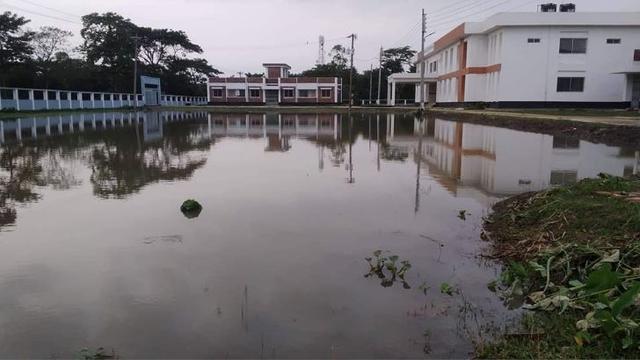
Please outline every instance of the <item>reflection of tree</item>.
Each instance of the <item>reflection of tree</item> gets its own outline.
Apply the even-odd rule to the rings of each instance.
[[[15,224],[16,216],[15,203],[25,203],[38,200],[40,196],[33,191],[34,186],[42,185],[43,182],[41,178],[42,168],[38,162],[39,158],[37,149],[25,147],[18,147],[14,148],[3,148],[0,157],[0,167],[2,170],[0,177],[0,226]]]
[[[160,181],[183,180],[190,178],[196,170],[202,167],[206,162],[206,156],[203,152],[208,150],[210,145],[208,138],[201,136],[197,129],[189,128],[186,123],[165,125],[169,127],[175,125],[160,142],[139,144],[139,135],[133,131],[125,132],[120,132],[115,136],[104,137],[104,143],[94,146],[90,156],[92,170],[91,181],[93,185],[95,195],[105,198],[122,198],[139,191],[147,184]]]
[[[26,203],[40,200],[40,195],[33,189],[38,186],[52,186],[56,189],[67,189],[80,183],[74,176],[72,170],[63,166],[63,156],[60,149],[47,149],[33,145],[19,146],[6,146],[1,149],[0,160],[0,227],[13,224],[16,219],[15,204],[20,203]]]

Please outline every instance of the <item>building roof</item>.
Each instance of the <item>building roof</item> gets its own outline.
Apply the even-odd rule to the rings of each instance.
[[[453,44],[469,35],[480,34],[486,34],[499,28],[508,27],[551,26],[579,26],[583,27],[602,26],[631,26],[640,27],[640,12],[520,12],[502,12],[493,15],[482,21],[476,22],[466,22],[457,26],[434,42],[433,46],[425,50],[426,58]],[[423,57],[419,53],[417,57],[417,63]]]
[[[262,63],[263,67],[283,67],[288,69],[292,69],[291,68],[288,64],[284,63]]]
[[[480,34],[489,32],[501,27],[524,26],[636,26],[640,27],[640,12],[535,12],[504,12],[495,14],[480,22],[468,22],[464,24],[466,34]]]

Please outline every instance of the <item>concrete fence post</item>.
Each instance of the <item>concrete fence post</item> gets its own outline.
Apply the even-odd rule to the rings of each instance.
[[[31,101],[31,110],[35,110],[35,103],[34,90],[28,90],[29,98]]]
[[[14,98],[16,102],[16,111],[20,111],[20,104],[19,95],[19,91],[16,87],[16,89],[13,89],[13,92]]]

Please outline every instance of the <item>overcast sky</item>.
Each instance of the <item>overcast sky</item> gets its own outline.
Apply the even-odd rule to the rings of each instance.
[[[205,58],[215,67],[230,75],[239,72],[262,72],[261,63],[266,62],[285,62],[291,64],[294,73],[314,66],[318,55],[318,37],[321,33],[326,39],[326,52],[336,44],[349,45],[347,35],[355,32],[358,36],[356,43],[356,64],[359,69],[367,68],[376,61],[380,46],[391,47],[406,45],[419,49],[420,13],[423,6],[428,14],[429,30],[437,33],[428,39],[433,40],[461,22],[480,20],[494,13],[504,11],[536,11],[536,4],[550,1],[512,0],[107,0],[0,0],[0,11],[12,11],[31,19],[30,27],[55,26],[74,31],[74,44],[80,44],[80,16],[93,12],[114,11],[130,19],[138,25],[159,28],[168,28],[185,31],[194,42],[202,46]],[[640,0],[576,0],[577,11],[640,11]]]

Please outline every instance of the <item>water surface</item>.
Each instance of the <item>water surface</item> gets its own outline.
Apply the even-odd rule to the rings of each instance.
[[[500,269],[477,256],[486,245],[480,238],[482,218],[494,202],[506,196],[572,182],[604,172],[624,176],[638,171],[638,150],[589,143],[576,138],[544,135],[431,118],[423,123],[403,114],[310,114],[131,113],[107,112],[0,120],[0,357],[72,357],[82,348],[106,347],[124,358],[281,357],[389,358],[466,357],[473,350],[472,341],[489,335],[487,329],[513,316],[486,287]],[[384,288],[376,277],[364,278],[369,268],[364,259],[383,249],[413,264],[407,275],[408,290],[399,283]],[[195,198],[205,207],[197,219],[187,219],[178,207],[187,198]],[[451,296],[439,292],[443,281],[459,291]],[[466,210],[466,221],[459,217],[460,210]]]

